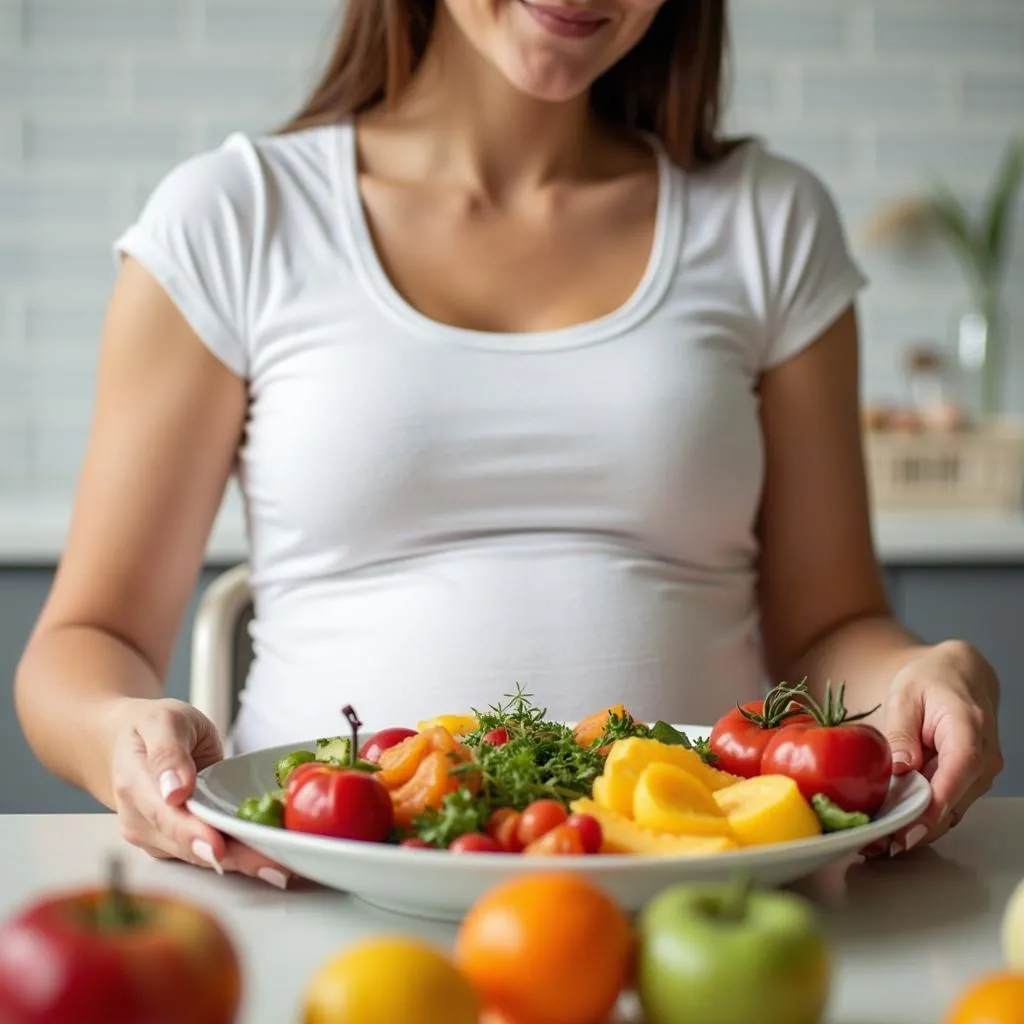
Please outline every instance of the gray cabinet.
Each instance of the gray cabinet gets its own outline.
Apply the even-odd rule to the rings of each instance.
[[[953,637],[971,642],[992,662],[1001,681],[1001,738],[1007,766],[993,789],[1000,795],[1024,795],[1024,738],[1021,733],[1024,718],[1024,566],[914,567],[890,569],[894,607],[902,623],[929,643]]]
[[[0,813],[75,812],[102,811],[102,807],[89,796],[55,778],[39,764],[24,739],[14,712],[9,685],[26,641],[44,601],[54,576],[51,568],[0,568],[0,678],[7,681],[7,712],[0,714]],[[167,695],[185,699],[188,694],[189,636],[197,599],[202,590],[223,568],[209,567],[203,573],[192,601],[176,649],[167,684]]]
[[[993,661],[1003,684],[1002,729],[1007,766],[994,791],[1004,795],[1024,795],[1024,742],[1020,728],[1024,723],[1024,642],[1024,567],[943,567],[889,566],[886,572],[886,583],[895,612],[908,627],[930,642],[954,636],[974,643]],[[0,813],[96,811],[102,809],[89,797],[50,776],[35,759],[24,740],[11,707],[8,688],[8,713],[0,714]],[[0,677],[10,681],[27,636],[39,612],[52,579],[52,570],[45,568],[0,568]],[[188,611],[169,676],[167,693],[183,699],[188,695],[188,643],[195,606],[200,591],[226,566],[208,566],[203,572]]]

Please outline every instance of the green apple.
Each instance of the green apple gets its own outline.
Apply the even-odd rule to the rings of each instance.
[[[640,915],[637,990],[648,1024],[818,1024],[823,1019],[830,988],[830,962],[827,943],[811,903],[794,893],[754,889],[748,882],[728,884],[700,883],[675,885],[652,898]]]
[[[1002,943],[1004,956],[1007,964],[1013,970],[1024,971],[1024,879],[1018,883],[1009,900],[1004,912],[1002,926]]]

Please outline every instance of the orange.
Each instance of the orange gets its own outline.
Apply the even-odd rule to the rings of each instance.
[[[963,992],[946,1017],[945,1024],[1024,1024],[1024,972],[998,971],[979,978]]]
[[[455,946],[455,961],[480,994],[483,1003],[504,1019],[520,1024],[596,1024],[608,1016],[626,984],[633,951],[633,937],[628,919],[605,892],[584,878],[561,872],[546,872],[514,878],[491,889],[470,910],[459,929]]]

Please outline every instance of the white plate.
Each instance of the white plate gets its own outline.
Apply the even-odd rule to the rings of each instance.
[[[925,811],[931,800],[930,785],[922,775],[913,772],[893,779],[888,799],[876,819],[864,827],[799,841],[703,856],[648,857],[632,855],[527,858],[498,854],[454,855],[444,852],[334,839],[257,825],[234,817],[239,803],[276,787],[273,769],[278,758],[292,750],[316,748],[312,741],[265,749],[222,760],[201,772],[189,809],[212,827],[243,842],[304,878],[347,892],[369,904],[407,915],[447,921],[458,920],[485,891],[509,877],[556,868],[580,873],[605,889],[628,912],[636,912],[664,887],[683,880],[725,880],[745,871],[760,885],[777,886],[793,882],[851,854],[909,824]],[[692,738],[707,737],[708,727],[680,726]]]

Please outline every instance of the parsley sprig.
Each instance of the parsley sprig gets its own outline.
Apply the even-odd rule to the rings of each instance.
[[[481,785],[477,795],[464,787],[447,796],[439,809],[429,809],[412,823],[416,834],[429,844],[445,848],[458,836],[483,830],[492,812],[503,807],[521,810],[538,799],[553,799],[567,806],[575,799],[591,795],[592,783],[603,772],[606,747],[615,741],[636,736],[647,737],[693,749],[710,764],[713,757],[703,744],[695,743],[666,723],[658,722],[651,728],[627,715],[611,714],[601,737],[589,746],[579,745],[570,726],[547,719],[547,709],[534,704],[532,695],[519,686],[504,701],[483,710],[472,709],[479,727],[461,740],[473,753],[473,763],[453,766],[452,774],[479,773]],[[501,746],[492,746],[483,737],[499,727],[506,731],[510,740]]]

